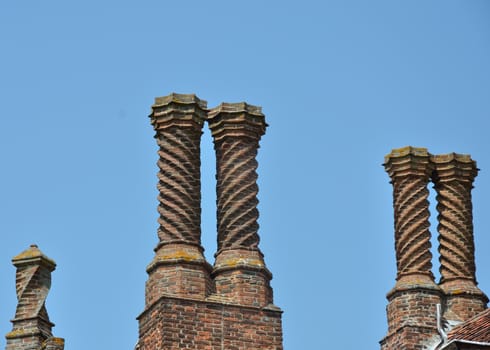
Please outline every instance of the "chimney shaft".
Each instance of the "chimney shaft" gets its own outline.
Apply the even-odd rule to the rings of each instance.
[[[194,95],[173,94],[164,97],[156,98],[150,116],[152,124],[156,133],[155,137],[159,146],[158,177],[159,202],[158,211],[160,215],[158,232],[159,242],[155,250],[156,256],[147,268],[149,275],[146,291],[146,305],[150,305],[162,296],[205,297],[211,290],[210,273],[211,267],[205,260],[201,243],[201,222],[200,153],[200,142],[206,111],[206,101],[201,100]]]
[[[393,150],[385,159],[385,168],[390,176],[393,187],[394,218],[395,232],[395,245],[397,264],[397,280],[402,282],[411,275],[424,275],[426,280],[433,280],[430,247],[431,249],[429,225],[429,206],[428,197],[429,193],[427,186],[432,170],[427,149],[407,147],[401,149]]]
[[[488,300],[484,294],[477,286],[475,272],[473,225],[471,192],[473,182],[478,172],[476,162],[468,155],[452,153],[443,155],[436,155],[431,157],[435,170],[433,176],[434,187],[437,193],[438,227],[439,237],[440,269],[441,277],[440,286],[446,295],[445,318],[457,321],[464,321],[483,311]]]
[[[209,112],[208,121],[214,140],[217,163],[217,207],[218,249],[213,274],[216,284],[216,294],[241,304],[259,306],[264,306],[272,302],[272,292],[269,285],[271,275],[265,266],[262,254],[259,249],[257,197],[258,190],[256,169],[258,165],[256,159],[260,138],[265,133],[266,123],[260,107],[249,105],[245,103],[224,103]]]
[[[429,220],[428,184],[432,171],[429,154],[425,148],[418,148],[406,147],[393,150],[385,159],[384,166],[390,177],[393,185],[394,220],[395,224],[395,245],[397,264],[397,281],[394,288],[387,295],[389,303],[387,307],[388,327],[388,333],[381,343],[383,350],[407,349],[419,349],[437,333],[436,310],[437,304],[441,304],[441,291],[434,281],[434,277],[431,271],[431,262]]]
[[[45,302],[51,286],[51,273],[56,267],[55,262],[47,257],[40,251],[36,245],[32,245],[27,249],[12,259],[13,264],[17,268],[16,275],[16,289],[18,302],[15,317],[12,321],[13,325],[12,331],[6,335],[7,343],[6,350],[29,350],[40,349],[48,343],[52,343],[59,339],[58,344],[64,344],[63,339],[52,337],[52,328],[54,324],[50,322],[45,306]],[[63,346],[59,345],[57,350],[62,350]]]

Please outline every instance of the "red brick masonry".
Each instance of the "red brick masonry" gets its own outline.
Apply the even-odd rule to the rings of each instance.
[[[151,309],[147,310],[139,316],[140,328],[140,336],[139,349],[164,349],[168,350],[187,349],[213,350],[224,349],[229,350],[282,349],[282,336],[281,313],[278,309],[256,308],[208,301],[188,300],[180,298],[163,297],[153,305]]]

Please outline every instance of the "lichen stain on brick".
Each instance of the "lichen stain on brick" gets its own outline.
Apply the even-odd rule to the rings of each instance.
[[[231,267],[242,266],[251,266],[264,267],[264,264],[258,259],[237,258],[233,259],[233,257],[222,262],[225,266]]]
[[[30,333],[23,329],[16,329],[18,330],[14,330],[6,334],[6,338],[12,338],[21,337]]]
[[[193,254],[183,250],[176,250],[176,251],[162,255],[158,256],[158,260],[169,260],[173,259],[178,260],[191,261],[200,260],[201,256],[197,254]]]

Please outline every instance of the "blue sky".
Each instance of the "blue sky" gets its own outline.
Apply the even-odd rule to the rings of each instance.
[[[154,98],[174,92],[195,93],[212,107],[220,103],[245,101],[262,107],[270,126],[262,140],[258,158],[261,247],[273,276],[275,303],[283,309],[284,344],[286,349],[359,349],[379,349],[378,342],[386,333],[385,295],[395,282],[392,195],[388,177],[380,164],[392,148],[408,145],[427,147],[432,154],[455,152],[471,154],[481,169],[473,194],[477,273],[481,289],[490,294],[490,146],[490,1],[395,1],[391,0],[295,1],[171,1],[19,1],[5,0],[0,3],[0,212],[0,280],[0,335],[9,332],[16,305],[14,270],[9,260],[33,242],[58,263],[47,305],[56,335],[66,338],[66,349],[132,349],[137,340],[137,316],[144,308],[145,266],[151,261],[157,240],[156,144],[148,117]],[[210,263],[215,249],[215,215],[214,150],[207,130],[202,141],[203,240]],[[435,229],[436,211],[432,195],[432,233]]]

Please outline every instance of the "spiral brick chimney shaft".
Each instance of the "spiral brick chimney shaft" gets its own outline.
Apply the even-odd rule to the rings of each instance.
[[[393,193],[395,228],[395,245],[397,264],[397,280],[401,282],[413,275],[423,275],[425,280],[433,280],[430,247],[431,249],[429,225],[429,206],[428,197],[429,193],[427,186],[432,170],[427,150],[423,148],[410,148],[395,150],[386,157],[384,166],[390,177],[394,189]]]
[[[258,224],[257,195],[258,191],[256,170],[258,165],[256,159],[260,138],[265,132],[266,124],[260,108],[243,103],[230,104],[226,103],[210,111],[208,120],[214,140],[217,160],[217,184],[218,254],[224,250],[237,249],[258,250],[259,237],[258,232]]]
[[[36,245],[31,245],[28,249],[23,252],[12,259],[13,264],[17,268],[16,275],[16,289],[18,302],[15,317],[12,321],[13,325],[12,331],[6,335],[7,343],[6,350],[40,350],[48,347],[53,350],[63,350],[65,341],[61,338],[55,338],[52,334],[52,328],[54,324],[50,322],[46,309],[45,303],[51,284],[51,273],[56,267],[55,262],[47,257],[40,251]]]
[[[433,170],[429,154],[425,148],[418,148],[406,147],[393,150],[385,159],[384,166],[390,177],[393,185],[393,193],[395,232],[395,245],[397,264],[397,281],[394,288],[387,295],[389,303],[387,308],[388,320],[388,334],[381,342],[382,350],[409,349],[418,349],[431,338],[433,334],[437,334],[436,311],[437,304],[441,304],[441,291],[434,281],[434,277],[431,271],[431,262],[429,220],[428,183]]]
[[[200,176],[200,143],[202,128],[206,114],[206,101],[200,100],[194,95],[173,94],[155,99],[155,103],[152,107],[151,122],[156,132],[155,138],[159,147],[158,176],[159,203],[158,210],[160,215],[158,232],[159,243],[155,249],[157,255],[148,267],[149,278],[147,283],[146,304],[151,304],[163,295],[205,297],[210,291],[210,266],[205,260],[201,243],[200,217],[201,213]]]
[[[439,236],[440,270],[441,278],[440,285],[446,296],[445,318],[462,322],[483,311],[488,300],[484,294],[477,286],[475,271],[473,225],[471,191],[473,187],[473,182],[478,172],[476,162],[467,155],[452,153],[451,154],[431,156],[431,160],[435,168],[433,176],[434,187],[437,192],[438,228]]]
[[[256,306],[264,306],[272,302],[272,297],[269,282],[271,278],[270,272],[266,269],[262,254],[259,249],[257,197],[258,190],[257,181],[257,163],[256,158],[260,138],[265,133],[266,123],[260,107],[253,106],[246,103],[224,103],[211,110],[208,116],[208,121],[214,140],[217,166],[217,207],[218,249],[213,274],[215,278],[217,294],[243,304],[248,304]]]

